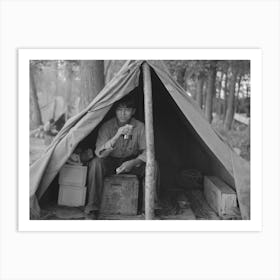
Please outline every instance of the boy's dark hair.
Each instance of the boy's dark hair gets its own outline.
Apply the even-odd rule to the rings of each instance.
[[[134,96],[131,94],[126,95],[124,98],[123,98],[115,103],[115,109],[116,109],[120,106],[124,106],[128,108],[132,108],[135,109],[136,107],[136,102]]]

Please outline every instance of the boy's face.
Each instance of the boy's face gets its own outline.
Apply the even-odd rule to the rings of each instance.
[[[128,123],[134,114],[135,113],[135,109],[133,108],[129,108],[124,105],[120,104],[116,109],[116,116],[119,123],[119,124],[124,125]]]

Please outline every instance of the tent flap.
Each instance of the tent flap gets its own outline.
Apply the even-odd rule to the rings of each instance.
[[[125,64],[127,68],[123,67],[113,80],[107,84],[104,88],[95,98],[87,108],[69,120],[67,122],[43,155],[30,166],[30,196],[36,194],[40,199],[63,165],[67,160],[81,140],[87,136],[102,120],[110,108],[112,104],[126,95],[138,86],[141,61],[137,61],[137,63],[133,62]]]
[[[231,151],[232,162],[234,173],[235,184],[237,195],[239,205],[241,213],[242,219],[246,220],[250,219],[250,166],[248,162],[240,157],[233,151]]]

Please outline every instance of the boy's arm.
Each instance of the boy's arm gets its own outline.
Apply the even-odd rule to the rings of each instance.
[[[99,132],[96,144],[96,148],[95,153],[98,157],[103,158],[107,157],[114,149],[115,147],[115,145],[118,139],[122,134],[127,134],[125,133],[129,130],[128,129],[127,125],[124,126],[119,128],[116,134],[112,137],[110,137],[110,127],[101,127]]]

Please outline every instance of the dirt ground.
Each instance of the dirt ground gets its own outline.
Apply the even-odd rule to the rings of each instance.
[[[162,209],[155,211],[155,219],[158,220],[221,220],[222,218],[217,215],[211,208],[206,201],[203,194],[201,190],[191,190],[193,191],[184,192],[185,198],[183,205],[181,200],[179,203],[176,199],[175,193],[171,194],[168,198],[165,198],[161,201]],[[90,215],[86,215],[83,210],[83,207],[70,207],[57,205],[56,203],[52,203],[52,204],[45,208],[41,210],[41,220],[89,220],[93,219],[104,220],[144,220],[145,218],[144,212],[134,216],[116,215],[109,215],[101,214],[97,217]],[[233,218],[238,220],[237,216]],[[182,193],[182,190],[179,192]],[[233,219],[231,216],[230,219]]]

